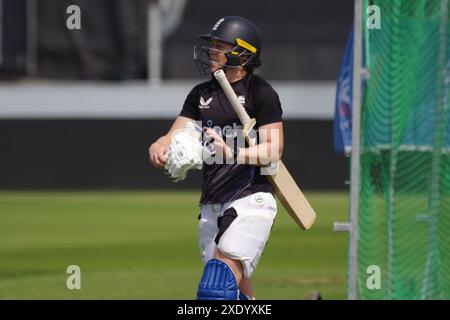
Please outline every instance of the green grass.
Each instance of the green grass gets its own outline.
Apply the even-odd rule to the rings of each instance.
[[[0,192],[0,299],[193,299],[202,270],[197,243],[197,223],[199,194],[194,192]],[[317,290],[321,292],[324,299],[345,299],[346,257],[347,234],[332,232],[333,221],[347,221],[348,198],[346,193],[306,193],[318,215],[315,226],[306,232],[297,227],[281,206],[268,245],[255,273],[253,279],[257,299],[306,299],[310,291]],[[81,290],[67,290],[66,285],[66,268],[73,264],[81,267]]]

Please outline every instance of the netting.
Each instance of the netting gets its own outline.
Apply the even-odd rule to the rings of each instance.
[[[381,14],[381,29],[370,30],[364,25],[366,62],[368,74],[362,107],[361,130],[361,179],[359,219],[358,266],[358,290],[360,299],[450,299],[450,106],[448,97],[450,77],[449,46],[449,0],[376,0],[364,3],[364,12],[369,4],[379,6]],[[367,285],[370,275],[367,268],[372,265],[379,266],[381,273],[381,287],[377,289]]]

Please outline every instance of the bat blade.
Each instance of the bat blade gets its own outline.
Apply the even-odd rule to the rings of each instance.
[[[276,190],[276,194],[283,206],[293,219],[302,229],[307,230],[314,224],[316,217],[316,213],[300,189],[282,161],[279,161],[277,173],[271,176],[269,174],[268,178]]]

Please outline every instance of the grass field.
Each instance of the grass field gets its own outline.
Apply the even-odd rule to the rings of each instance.
[[[194,299],[197,285],[202,271],[197,240],[198,192],[0,192],[0,299]],[[310,291],[317,290],[321,292],[324,299],[345,299],[347,234],[332,232],[333,221],[347,221],[348,198],[346,193],[306,193],[319,215],[314,228],[306,232],[298,228],[281,206],[270,239],[253,279],[257,299],[306,299]],[[81,269],[81,290],[67,290],[66,285],[66,268],[70,265],[78,265]]]

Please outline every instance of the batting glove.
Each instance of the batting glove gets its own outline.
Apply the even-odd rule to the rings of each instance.
[[[165,168],[165,173],[170,176],[171,180],[174,182],[178,182],[185,179],[189,170],[201,170],[203,167],[203,162],[215,156],[215,150],[213,145],[208,141],[201,141],[201,127],[199,132],[193,123],[189,122],[184,130],[174,135],[169,149],[168,158]]]

